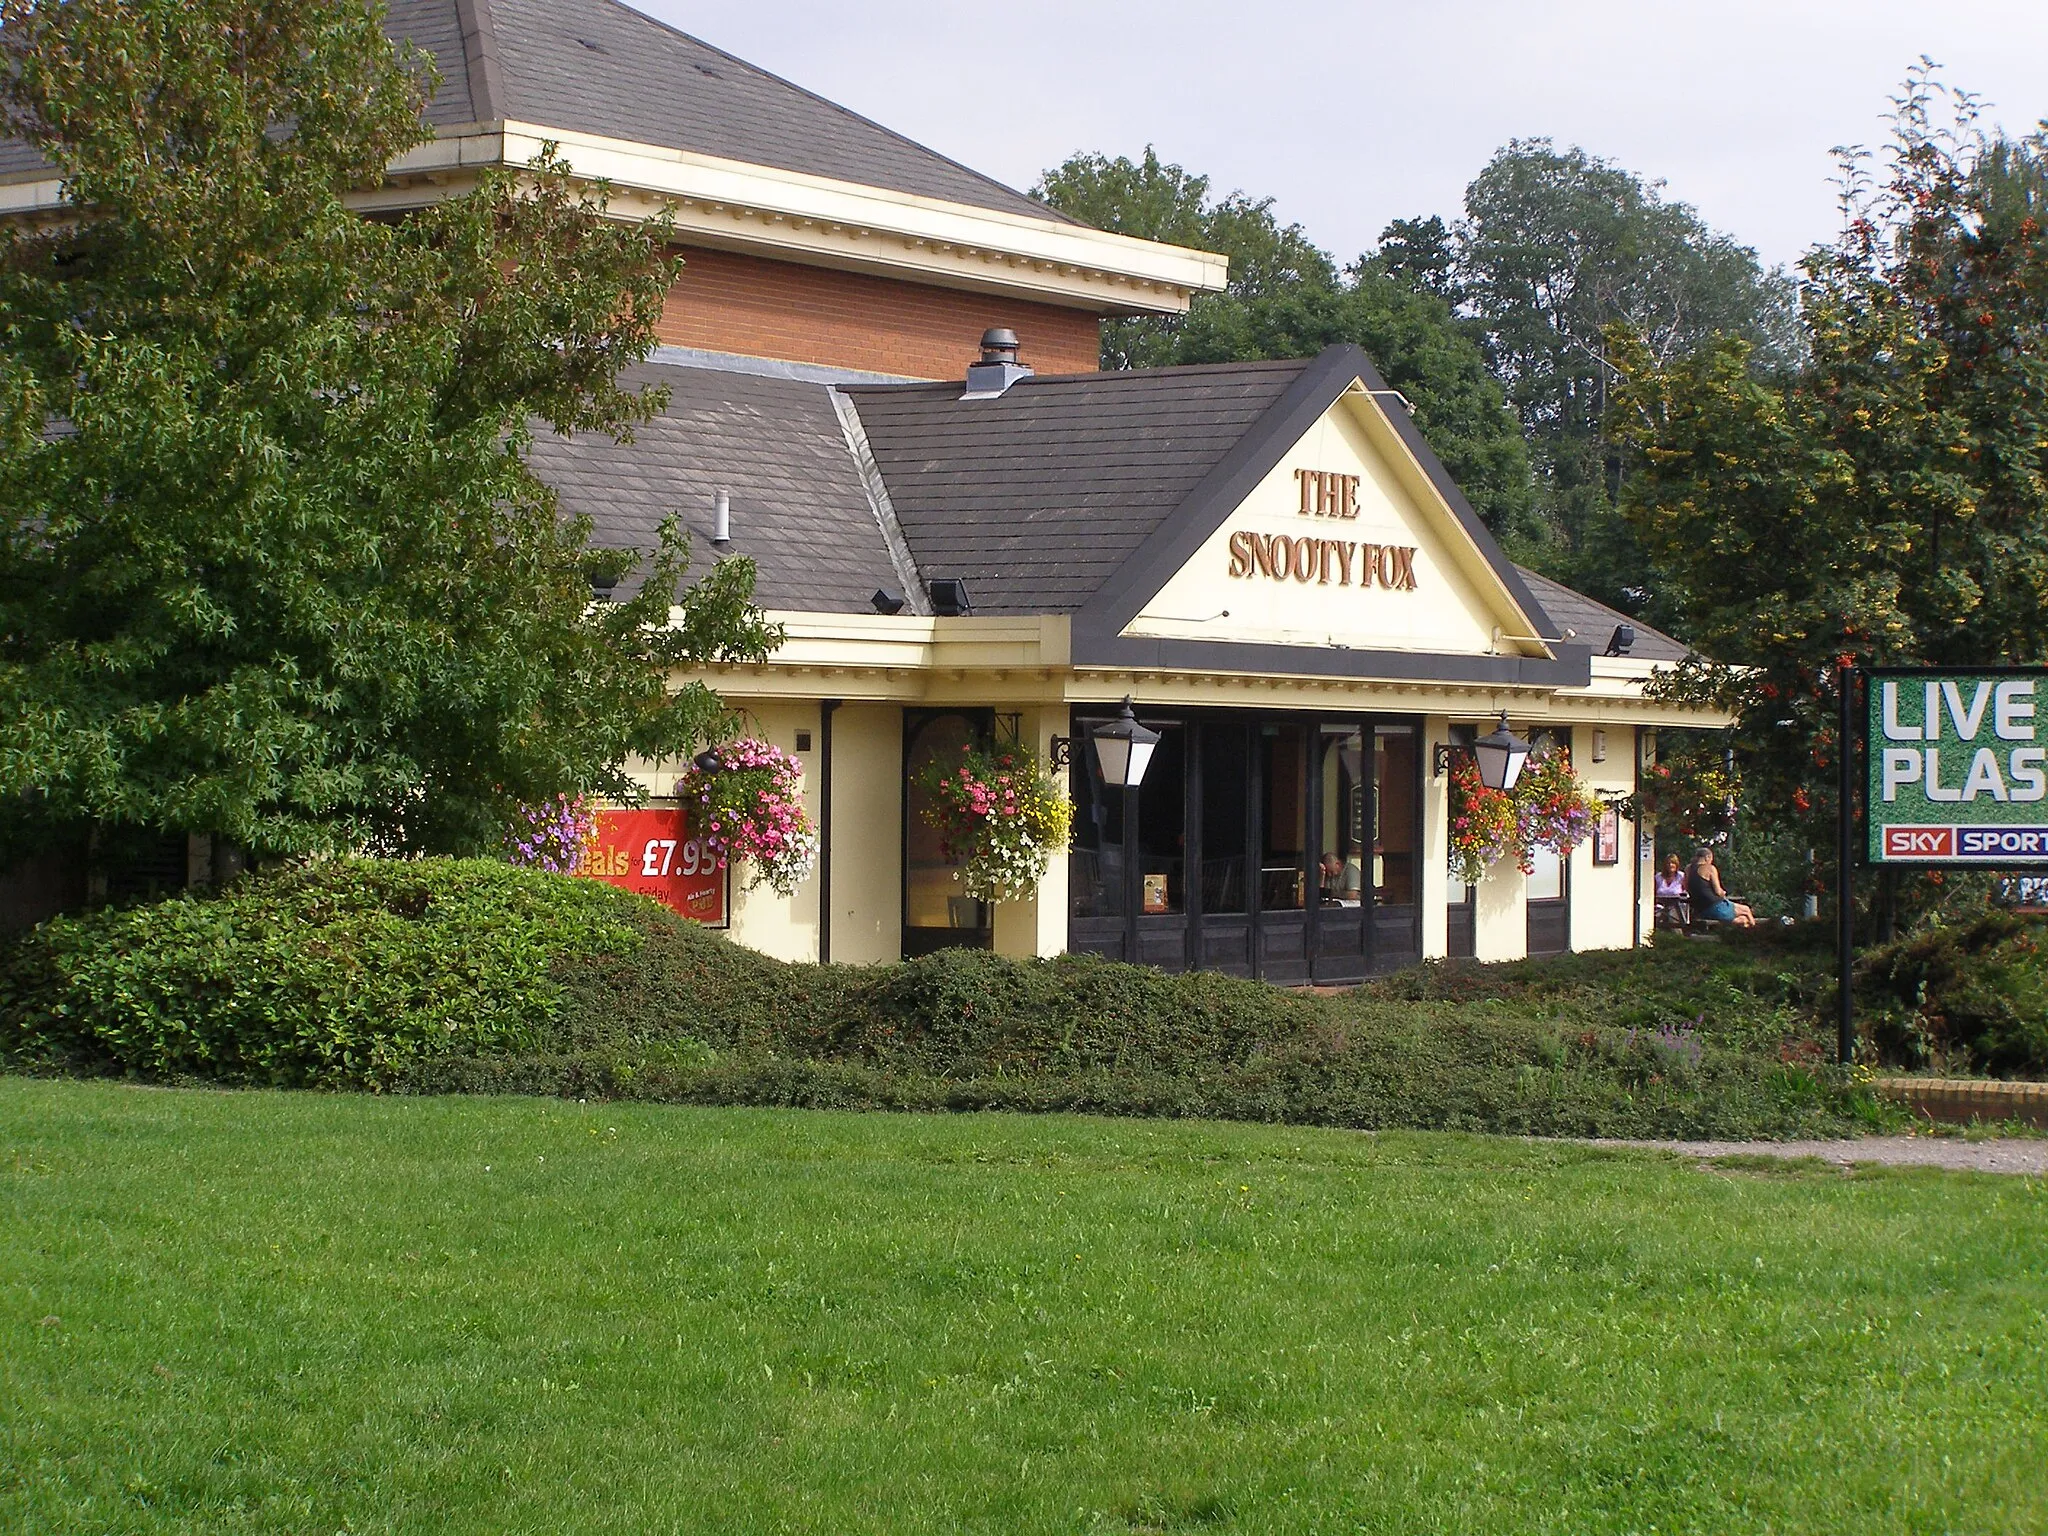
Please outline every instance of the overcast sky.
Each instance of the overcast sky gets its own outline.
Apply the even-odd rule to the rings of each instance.
[[[1652,178],[1774,264],[1789,263],[1837,228],[1831,145],[1881,140],[1886,98],[1923,52],[1945,66],[1945,78],[1990,100],[1992,119],[2026,132],[2048,113],[2048,0],[1741,0],[1677,4],[1646,0],[1354,0],[1284,0],[1259,4],[1122,0],[632,0],[642,9],[1020,189],[1077,149],[1136,155],[1150,141],[1165,158],[1210,175],[1216,189],[1275,196],[1278,212],[1344,261],[1370,246],[1391,217],[1459,213],[1464,185],[1507,138],[1550,135]]]

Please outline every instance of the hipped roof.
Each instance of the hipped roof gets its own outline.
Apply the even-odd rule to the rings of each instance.
[[[1066,224],[1066,216],[957,162],[615,0],[390,0],[388,31],[432,56],[442,80],[425,116],[437,130],[512,121],[684,151]],[[46,179],[54,170],[38,153],[19,141],[0,140],[0,181]]]
[[[1114,634],[1123,608],[1144,600],[1174,565],[1176,544],[1199,541],[1208,519],[1225,515],[1239,484],[1259,474],[1370,365],[1352,348],[1332,348],[1319,358],[1024,379],[993,400],[963,400],[961,383],[880,384],[809,367],[675,353],[632,372],[629,382],[666,384],[670,407],[625,446],[600,437],[540,438],[533,462],[571,510],[590,514],[601,546],[648,548],[663,517],[677,515],[703,552],[709,547],[714,492],[730,493],[734,552],[756,560],[763,606],[798,612],[868,613],[875,589],[909,590],[915,606],[925,580],[952,576],[966,581],[977,615],[1065,614]],[[1584,595],[1507,562],[1402,412],[1394,422],[1539,634],[1579,653],[1602,646],[1618,622],[1636,627],[1635,659],[1672,662],[1687,653],[1683,644]],[[912,569],[891,556],[892,532]]]

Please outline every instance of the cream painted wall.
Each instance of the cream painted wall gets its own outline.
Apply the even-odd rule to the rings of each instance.
[[[1058,955],[1066,950],[1069,856],[1064,847],[1053,854],[1033,900],[997,903],[994,916],[994,947],[997,953],[1021,957]],[[1020,713],[1019,732],[1021,739],[1033,744],[1042,762],[1050,759],[1052,736],[1068,731],[1068,711],[1064,708],[1028,709]]]
[[[1573,951],[1630,947],[1634,939],[1636,915],[1633,827],[1625,821],[1620,826],[1619,862],[1609,867],[1593,863],[1595,848],[1591,838],[1574,850],[1569,864],[1570,944]],[[1591,791],[1625,795],[1634,788],[1633,728],[1579,726],[1572,733],[1573,767]],[[1605,762],[1594,761],[1594,736],[1597,728],[1605,736]]]
[[[1526,879],[1511,858],[1504,858],[1490,869],[1477,887],[1475,902],[1475,959],[1485,962],[1524,958],[1527,951],[1527,922]]]
[[[1448,952],[1448,924],[1446,906],[1449,890],[1448,851],[1448,776],[1439,779],[1432,774],[1436,745],[1450,741],[1450,718],[1432,715],[1424,718],[1422,740],[1422,774],[1423,833],[1421,855],[1422,953],[1425,958],[1445,958]]]
[[[833,852],[831,958],[834,962],[873,963],[900,959],[902,939],[902,712],[899,706],[850,704],[837,709],[833,718]]]
[[[731,938],[750,948],[787,961],[814,961],[817,957],[819,882],[815,872],[789,897],[780,896],[764,884],[747,891],[748,867],[743,863],[733,870]],[[806,813],[815,826],[819,809],[817,780],[819,709],[815,702],[756,701],[748,706],[749,729],[786,751],[795,752],[798,729],[810,731],[811,751],[796,754],[804,769],[802,795]]]
[[[1132,634],[1254,642],[1336,644],[1359,648],[1476,654],[1488,651],[1496,623],[1516,631],[1523,621],[1485,595],[1460,564],[1477,558],[1466,537],[1438,507],[1425,510],[1390,460],[1375,447],[1357,413],[1365,407],[1349,396],[1337,402],[1264,479],[1183,569],[1171,578],[1126,630]],[[1363,544],[1414,546],[1415,590],[1392,590],[1376,585],[1343,584],[1343,569],[1333,562],[1326,582],[1274,578],[1253,569],[1251,575],[1232,578],[1230,540],[1240,530]],[[1359,476],[1356,518],[1302,515],[1298,469]]]

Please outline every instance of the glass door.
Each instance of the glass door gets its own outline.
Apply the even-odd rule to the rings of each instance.
[[[1259,871],[1256,893],[1257,975],[1269,981],[1300,983],[1310,979],[1308,917],[1308,899],[1312,890],[1310,804],[1310,729],[1304,722],[1268,720],[1255,727],[1252,794],[1257,818]]]
[[[1367,971],[1367,924],[1372,903],[1366,868],[1374,817],[1372,786],[1366,775],[1366,730],[1357,724],[1325,722],[1319,728],[1316,888],[1313,971],[1317,981],[1338,982],[1362,980]]]
[[[1368,950],[1374,971],[1389,971],[1420,962],[1421,930],[1419,856],[1422,840],[1420,791],[1422,764],[1421,736],[1416,724],[1380,723],[1373,728],[1371,820],[1372,876],[1369,884],[1371,929]]]

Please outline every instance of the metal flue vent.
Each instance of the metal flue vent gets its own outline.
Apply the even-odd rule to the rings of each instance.
[[[1005,327],[986,330],[982,339],[980,360],[967,368],[963,400],[999,398],[1017,380],[1032,376],[1034,370],[1018,361],[1019,340],[1015,332]]]

